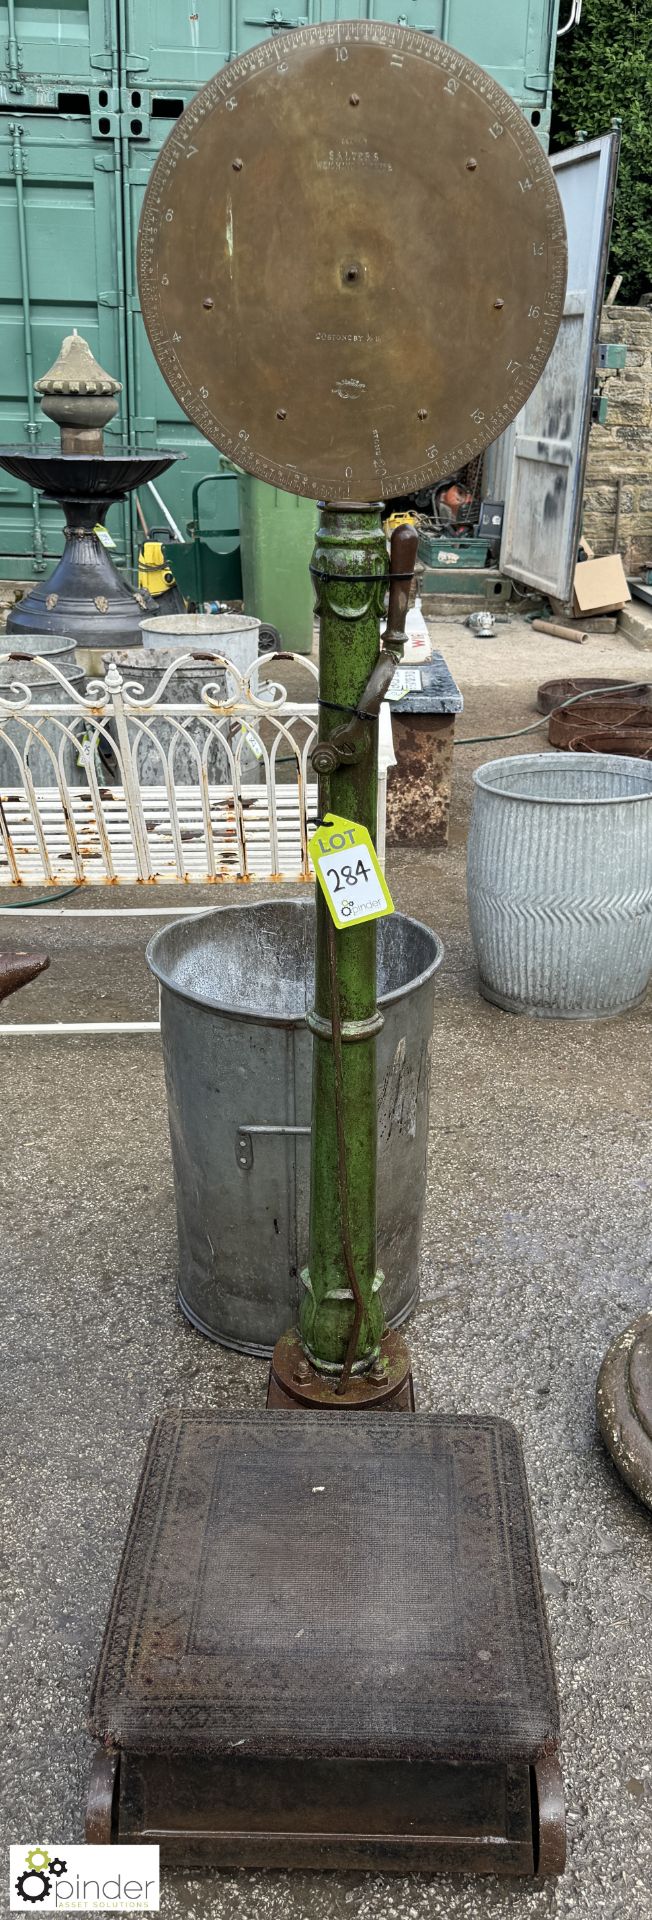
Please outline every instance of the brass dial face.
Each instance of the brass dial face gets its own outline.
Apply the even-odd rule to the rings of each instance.
[[[176,122],[151,174],[140,223],[138,272],[143,316],[153,350],[173,394],[200,431],[237,465],[277,487],[313,498],[364,500],[393,497],[427,486],[471,459],[508,426],[537,382],[554,344],[563,308],[566,277],[565,225],[554,177],[536,136],[516,104],[482,69],[434,37],[381,23],[356,21],[320,25],[273,37],[221,69]]]

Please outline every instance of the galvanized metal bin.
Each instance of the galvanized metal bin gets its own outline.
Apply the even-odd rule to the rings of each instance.
[[[237,614],[177,613],[145,618],[141,623],[144,648],[153,650],[164,649],[182,654],[221,654],[233,665],[239,674],[244,674],[257,658],[261,619],[253,616]],[[236,682],[232,681],[231,691],[236,692]]]
[[[308,1245],[309,1165],[312,1039],[304,1017],[312,999],[315,915],[313,901],[271,900],[219,909],[203,917],[176,921],[153,936],[146,957],[161,986],[161,1021],[179,1235],[179,1302],[193,1325],[222,1344],[257,1354],[269,1353],[279,1335],[295,1320]],[[379,1137],[379,1263],[385,1274],[384,1302],[388,1323],[397,1327],[416,1304],[426,1179],[430,1057],[435,977],[444,953],[438,937],[420,922],[397,913],[378,923],[378,983],[384,1025],[378,1041]]]
[[[227,755],[215,737],[211,740],[209,708],[203,718],[178,717],[166,720],[165,705],[201,702],[202,689],[209,684],[225,702],[240,695],[240,678],[258,661],[259,619],[232,613],[214,615],[181,613],[146,618],[141,622],[142,646],[125,651],[112,649],[103,654],[97,671],[104,677],[111,659],[115,660],[129,687],[140,688],[143,699],[154,699],[167,671],[174,668],[155,709],[143,716],[143,726],[139,729],[136,709],[129,709],[129,728],[140,786],[162,786],[166,777],[166,762],[177,785],[201,785],[201,755],[208,742],[207,775],[212,782],[230,784],[231,770]],[[255,720],[244,730],[235,717],[226,732],[232,751],[239,740],[238,765],[241,779],[251,785],[260,781],[260,759],[250,745],[257,731]],[[109,766],[108,759],[104,770],[109,784],[121,784],[120,765]],[[217,654],[234,667],[233,674],[213,660]],[[175,663],[186,656],[193,656],[183,668],[175,668]]]
[[[468,850],[468,898],[471,933],[484,997],[507,1010],[557,1018],[607,1018],[636,1005],[644,995],[652,975],[652,766],[646,761],[605,754],[542,754],[508,757],[485,764],[474,773],[475,792]]]
[[[102,656],[102,676],[113,659],[129,688],[140,688],[137,698],[155,700],[167,669],[175,668],[156,705],[142,716],[142,727],[135,707],[128,710],[128,728],[140,786],[163,786],[168,767],[176,784],[200,787],[203,749],[207,749],[206,766],[209,782],[231,784],[232,770],[222,739],[226,739],[237,758],[240,779],[248,784],[258,784],[261,778],[260,756],[255,750],[258,727],[255,715],[245,728],[239,716],[227,722],[219,738],[211,730],[211,711],[208,707],[196,718],[180,715],[166,720],[165,706],[190,702],[201,707],[203,687],[210,686],[217,697],[228,701],[237,691],[236,684],[226,667],[214,665],[209,657],[177,669],[175,663],[183,656],[179,647],[167,649],[150,646],[112,651]],[[109,784],[121,784],[122,774],[118,761],[111,767],[107,755],[103,771]],[[264,687],[255,691],[265,699]]]
[[[72,736],[83,731],[83,723],[66,713],[59,725],[55,717],[37,716],[31,719],[28,707],[20,718],[20,687],[27,687],[34,703],[54,706],[69,703],[71,695],[56,677],[34,659],[20,655],[37,654],[50,661],[81,696],[85,677],[76,660],[74,640],[57,634],[0,635],[0,652],[14,648],[13,657],[0,666],[0,701],[19,702],[19,708],[14,719],[7,708],[0,705],[0,785],[4,788],[24,786],[21,765],[26,759],[35,787],[53,787],[57,785],[57,764],[61,767],[66,785],[87,784],[79,763],[79,754]]]

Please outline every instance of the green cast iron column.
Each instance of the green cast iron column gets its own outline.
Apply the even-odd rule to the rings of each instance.
[[[376,1246],[376,1178],[377,1138],[376,1037],[383,1018],[377,1012],[375,921],[342,931],[334,929],[342,1032],[343,1106],[345,1132],[350,1242],[357,1281],[365,1303],[354,1363],[356,1372],[367,1368],[376,1356],[384,1327]],[[302,1276],[305,1290],[300,1316],[300,1332],[306,1353],[319,1369],[338,1372],[342,1369],[354,1318],[354,1304],[344,1256],[338,1158],[329,966],[329,908],[317,885],[315,1008],[309,1019],[313,1032],[312,1132],[309,1264]],[[325,506],[321,508],[312,567],[320,622],[320,699],[333,705],[320,707],[320,740],[327,740],[348,716],[336,708],[356,708],[379,654],[379,634],[388,567],[379,506]],[[358,758],[319,780],[320,818],[331,811],[366,825],[375,843],[377,792],[377,722],[369,722]]]

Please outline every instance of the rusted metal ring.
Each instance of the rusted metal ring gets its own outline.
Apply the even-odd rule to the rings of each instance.
[[[341,1035],[343,1043],[352,1043],[366,1041],[378,1034],[384,1026],[384,1016],[379,1012],[363,1020],[355,1021],[343,1021],[341,1025]],[[310,1030],[319,1038],[332,1042],[332,1022],[312,1009],[306,1012],[306,1022]]]

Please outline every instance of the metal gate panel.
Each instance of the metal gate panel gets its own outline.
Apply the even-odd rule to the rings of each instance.
[[[569,265],[564,315],[554,348],[541,379],[509,432],[505,511],[500,563],[503,572],[565,602],[570,596],[581,523],[582,498],[601,311],[610,239],[619,145],[618,130],[552,157],[567,226]]]
[[[0,399],[0,439],[6,443],[57,440],[56,428],[44,418],[33,394],[33,381],[53,363],[64,335],[76,327],[84,334],[101,363],[125,383],[126,359],[120,309],[123,298],[121,275],[122,246],[119,153],[114,141],[95,142],[88,121],[45,115],[0,117],[0,255],[2,259],[3,299],[0,309],[0,359],[3,371]],[[29,489],[0,471],[0,573],[7,578],[28,578],[63,551],[63,519],[58,508],[33,500]],[[118,558],[125,556],[125,518],[122,508],[112,509],[111,529],[118,544]],[[125,411],[107,431],[126,439]]]
[[[29,105],[58,108],[58,92],[97,85],[117,74],[118,46],[116,12],[110,0],[7,0],[0,0],[0,104],[18,109]]]

